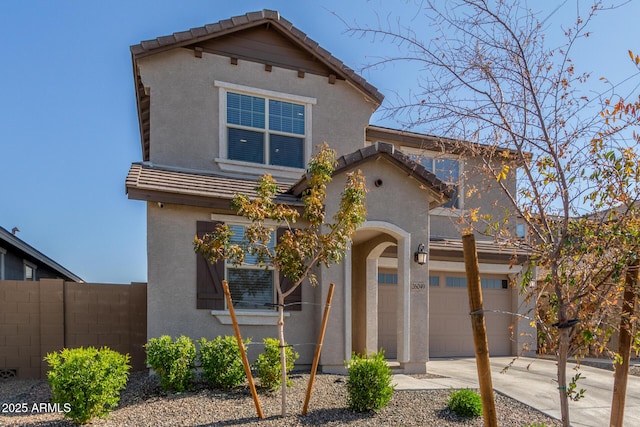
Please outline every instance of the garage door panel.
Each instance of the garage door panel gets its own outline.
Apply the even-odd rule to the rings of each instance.
[[[430,357],[471,356],[475,354],[472,330],[469,312],[468,293],[466,288],[431,287],[429,312],[430,320]],[[485,312],[490,355],[511,355],[511,336],[510,327],[512,318],[509,314]],[[509,312],[511,305],[511,289],[503,289],[487,290],[483,289],[483,305],[485,310],[493,310],[505,312]]]

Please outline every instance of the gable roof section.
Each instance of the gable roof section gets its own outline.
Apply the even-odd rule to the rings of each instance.
[[[144,57],[177,48],[190,48],[200,52],[205,51],[227,56],[268,63],[272,65],[293,67],[301,71],[318,74],[325,74],[330,78],[345,80],[379,106],[384,97],[376,88],[334,56],[284,18],[276,11],[266,10],[248,13],[214,23],[150,40],[129,47],[132,55],[134,79],[143,152],[143,160],[149,160],[149,113],[150,97],[145,88],[138,71],[137,60]],[[281,60],[265,56],[263,50],[258,47],[254,49],[246,49],[248,43],[238,43],[237,35],[241,32],[251,32],[262,26],[279,34],[269,33],[269,37],[281,37],[294,45],[297,49],[280,49]],[[250,43],[260,43],[262,36],[249,36]],[[288,64],[286,57],[291,57],[293,62]]]
[[[133,163],[126,179],[126,190],[130,199],[142,200],[154,202],[172,203],[226,210],[230,210],[230,202],[237,193],[245,194],[252,198],[257,197],[256,188],[258,184],[258,180],[253,180],[225,177],[213,174],[207,174],[154,167],[147,164]],[[294,205],[301,205],[299,198],[286,194],[281,194],[275,200],[279,202]]]
[[[381,142],[376,142],[374,144],[343,156],[336,160],[338,163],[333,175],[346,171],[354,169],[361,164],[383,158],[406,173],[412,178],[429,191],[432,196],[432,200],[430,204],[430,209],[439,206],[451,199],[454,195],[454,191],[431,172],[418,163],[412,160],[409,156],[394,148],[392,144]],[[292,195],[299,196],[308,188],[306,175],[294,185],[293,185],[289,191]]]
[[[31,258],[55,272],[61,277],[69,281],[80,282],[84,282],[84,280],[28,244],[2,227],[0,227],[0,246],[4,246],[4,248],[8,250],[7,246],[12,248],[17,252],[21,252],[27,257]]]

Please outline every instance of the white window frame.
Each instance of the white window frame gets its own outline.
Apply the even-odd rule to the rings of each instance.
[[[312,150],[312,106],[318,103],[316,98],[289,94],[268,90],[250,87],[216,80],[213,85],[218,89],[219,109],[219,157],[215,159],[222,171],[235,172],[258,175],[263,175],[266,171],[276,177],[293,180],[299,179],[309,161]],[[228,159],[227,122],[227,92],[237,93],[265,98],[266,103],[270,99],[305,105],[305,134],[303,138],[303,168],[296,168],[255,163]],[[269,133],[268,124],[268,117],[265,117],[266,125],[265,132]]]
[[[36,271],[37,273],[37,265],[34,264],[26,260],[23,260],[23,275],[24,281],[36,281],[37,276]],[[30,268],[32,271],[32,277],[31,279],[27,279],[27,268]]]
[[[434,215],[448,216],[464,214],[464,163],[463,159],[456,155],[445,153],[410,147],[401,147],[401,151],[402,151],[411,156],[414,155],[427,157],[433,159],[443,159],[456,160],[458,163],[458,177],[457,181],[458,191],[458,207],[451,208],[443,207],[438,207],[431,210],[430,213]]]

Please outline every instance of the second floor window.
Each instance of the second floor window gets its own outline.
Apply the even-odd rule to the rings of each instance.
[[[228,82],[214,81],[214,86],[218,88],[219,100],[219,132],[218,149],[219,155],[215,160],[222,171],[253,175],[262,175],[268,172],[278,180],[297,181],[305,167],[312,152],[312,117],[313,107],[317,102],[317,98],[250,87]]]
[[[297,168],[303,168],[305,160],[305,105],[233,92],[227,92],[227,127],[228,159],[277,166]]]
[[[437,178],[454,189],[454,193],[452,199],[441,207],[460,209],[459,197],[460,175],[460,165],[459,160],[448,158],[434,158],[423,155],[411,155],[411,158],[422,165],[429,171],[436,175]]]

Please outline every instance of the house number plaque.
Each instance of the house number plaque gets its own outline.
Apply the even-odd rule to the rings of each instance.
[[[411,291],[416,292],[421,292],[426,290],[426,283],[422,282],[415,282],[411,283]]]

